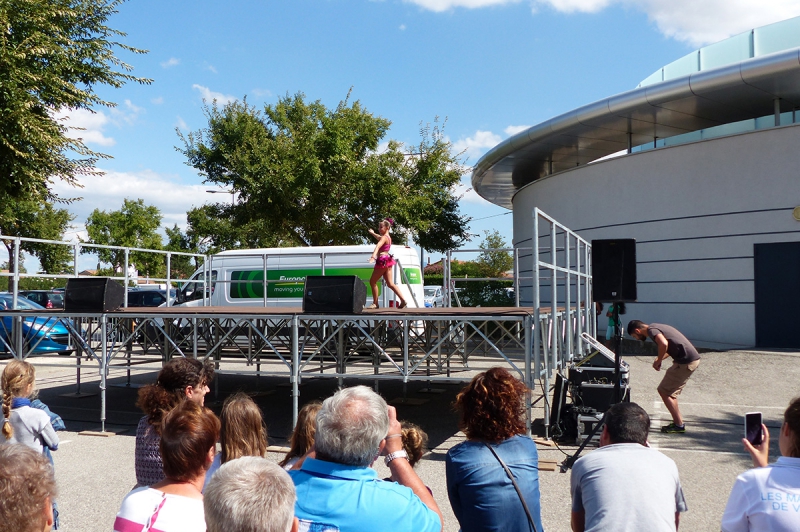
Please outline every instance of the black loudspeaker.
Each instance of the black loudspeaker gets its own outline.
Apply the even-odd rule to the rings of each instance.
[[[303,301],[303,311],[313,313],[362,313],[366,298],[366,285],[358,276],[307,276],[305,281]]]
[[[601,302],[632,302],[637,300],[636,239],[607,239],[605,240],[592,240],[592,266],[593,300]]]
[[[70,278],[67,282],[64,297],[64,310],[68,312],[109,312],[118,309],[124,302],[125,289],[121,284],[110,278],[100,277],[95,278],[88,277],[84,278]]]

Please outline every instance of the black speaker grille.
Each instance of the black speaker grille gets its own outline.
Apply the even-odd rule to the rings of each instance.
[[[592,240],[592,253],[593,297],[594,301],[607,302],[619,301],[632,302],[637,300],[636,239],[605,239],[605,240]]]
[[[121,284],[110,278],[72,278],[67,281],[64,299],[64,310],[70,312],[109,312],[117,309],[123,304],[125,289]]]
[[[321,313],[361,313],[366,299],[366,287],[363,281],[356,276],[308,276],[305,282],[303,302],[303,308],[304,312]]]

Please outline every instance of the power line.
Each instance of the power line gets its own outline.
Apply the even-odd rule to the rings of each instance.
[[[509,211],[509,212],[502,213],[494,215],[478,218],[474,218],[470,220],[472,221],[477,221],[490,218],[501,216],[508,215],[513,213],[513,211]]]

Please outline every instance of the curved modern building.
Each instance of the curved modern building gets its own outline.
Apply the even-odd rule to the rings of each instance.
[[[537,207],[587,239],[636,238],[637,244],[638,302],[629,304],[625,320],[635,319],[673,324],[699,345],[719,347],[800,347],[800,128],[800,17],[752,30],[694,52],[656,71],[635,89],[583,106],[523,131],[494,147],[477,163],[472,176],[473,188],[484,198],[514,212],[514,246],[520,248],[520,276],[531,276],[532,209]],[[522,304],[531,304],[531,289],[521,291]]]

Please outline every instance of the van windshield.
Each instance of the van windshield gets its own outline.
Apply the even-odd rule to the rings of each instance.
[[[192,276],[191,281],[187,282],[181,290],[184,301],[190,301],[202,299],[204,293],[202,281],[196,281],[202,279],[203,272],[199,271]],[[210,298],[210,296],[213,292],[217,278],[217,271],[212,269],[210,279],[210,290],[207,290]]]

